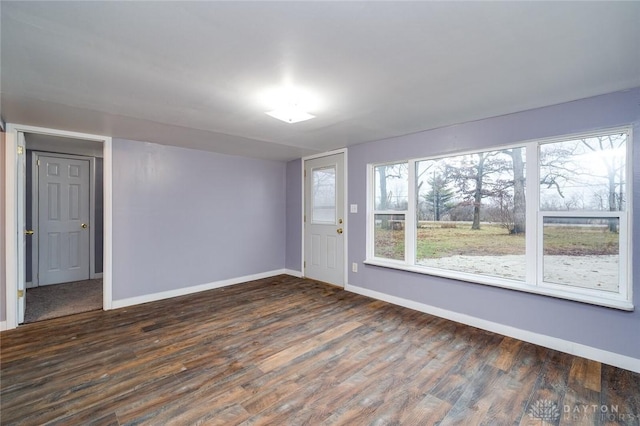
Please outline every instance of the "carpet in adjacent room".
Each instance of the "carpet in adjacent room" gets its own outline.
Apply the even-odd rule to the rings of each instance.
[[[102,279],[95,279],[50,285],[27,289],[26,294],[26,300],[25,323],[29,323],[64,316],[100,309],[102,308],[102,294],[103,284]]]

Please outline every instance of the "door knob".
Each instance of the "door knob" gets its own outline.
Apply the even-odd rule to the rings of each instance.
[[[342,228],[338,228],[337,231],[338,234],[342,234],[343,233],[343,229]]]
[[[34,231],[32,230],[26,230],[24,231],[25,235],[33,235],[34,233]]]
[[[85,229],[89,226],[87,224],[83,223],[81,224],[81,228]]]

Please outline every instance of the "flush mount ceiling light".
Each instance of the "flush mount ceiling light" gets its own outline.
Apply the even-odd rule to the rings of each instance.
[[[266,112],[267,115],[291,124],[315,118],[315,116],[296,108],[294,105],[289,107],[281,107],[281,108]]]
[[[316,117],[311,114],[307,111],[312,111],[317,109],[318,105],[317,99],[310,92],[298,88],[288,87],[267,90],[262,96],[262,103],[270,110],[265,112],[268,115],[290,124],[305,121]]]

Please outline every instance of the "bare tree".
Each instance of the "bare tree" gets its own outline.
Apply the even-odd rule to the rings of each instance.
[[[598,155],[599,160],[605,165],[608,190],[608,207],[609,211],[617,211],[622,210],[624,203],[625,162],[624,159],[614,155]],[[581,140],[582,144],[588,148],[591,152],[602,152],[624,148],[626,141],[626,135],[610,135]],[[617,220],[610,220],[608,228],[610,232],[617,232]]]
[[[500,170],[504,170],[504,161],[494,158],[500,154],[500,151],[487,151],[489,152],[476,153],[465,157],[465,160],[458,166],[447,164],[447,174],[459,187],[461,193],[466,200],[473,202],[473,219],[471,229],[476,230],[480,230],[480,219],[481,215],[482,199],[495,194],[495,189],[492,182],[489,177]]]
[[[624,209],[625,199],[625,159],[624,150],[627,140],[626,134],[613,134],[542,145],[540,152],[540,173],[541,195],[546,192],[545,200],[541,199],[542,205],[563,207],[568,210],[583,209],[606,209],[610,211],[618,211]],[[613,219],[609,221],[609,231],[617,232],[617,220]],[[553,192],[561,199],[551,200]]]
[[[387,165],[377,166],[377,171],[379,175],[380,202],[376,209],[382,210],[386,210],[387,206],[388,195],[387,190]]]
[[[513,176],[513,212],[512,221],[513,225],[509,233],[517,234],[524,233],[526,229],[526,218],[525,187],[524,163],[522,155],[523,148],[520,147],[509,150],[502,151],[511,156],[512,160]]]
[[[390,179],[401,179],[406,180],[408,177],[408,163],[399,163],[395,164],[377,166],[376,169],[379,179],[379,202],[375,209],[381,210],[398,209],[402,209],[406,208],[406,205],[402,206],[400,199],[401,198],[400,194],[394,194],[392,189],[388,187]],[[381,218],[383,228],[389,228],[389,217],[386,215]]]
[[[558,144],[546,144],[540,152],[540,185],[549,189],[553,189],[557,193],[560,198],[565,198],[563,187],[566,182],[579,173],[579,169],[571,160],[577,153],[577,148],[575,144],[560,143]]]

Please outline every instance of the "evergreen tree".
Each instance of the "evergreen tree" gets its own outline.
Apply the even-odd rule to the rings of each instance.
[[[443,215],[451,208],[450,201],[454,198],[455,194],[451,188],[448,188],[448,182],[442,175],[438,174],[434,170],[432,177],[429,178],[427,182],[430,186],[431,189],[424,196],[426,202],[428,207],[433,213],[433,217],[435,221],[440,221]]]

